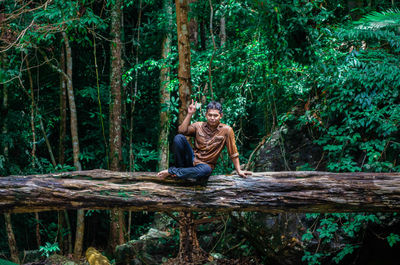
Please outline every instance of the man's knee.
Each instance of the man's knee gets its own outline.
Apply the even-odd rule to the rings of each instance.
[[[209,165],[205,164],[202,164],[198,165],[200,168],[200,172],[199,172],[202,177],[205,177],[211,175],[212,171],[211,167]]]
[[[186,139],[184,135],[180,134],[177,134],[174,138],[173,143],[175,144],[179,144],[183,143]]]
[[[211,167],[209,166],[206,167],[206,172],[207,176],[211,175],[212,171]]]

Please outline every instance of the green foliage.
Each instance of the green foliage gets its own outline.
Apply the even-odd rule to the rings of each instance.
[[[328,257],[332,259],[337,264],[343,260],[346,256],[353,253],[355,249],[359,247],[358,243],[360,231],[366,228],[368,224],[374,223],[379,225],[380,221],[379,219],[375,214],[341,213],[335,213],[333,214],[306,214],[307,218],[314,221],[314,225],[303,234],[302,239],[306,246],[302,260],[307,262],[308,265],[322,264],[324,259]],[[316,251],[309,251],[315,239],[318,243],[318,247]],[[331,249],[333,245],[340,246],[333,250]]]
[[[400,242],[400,236],[397,234],[391,233],[389,234],[391,235],[387,236],[388,245],[389,243],[390,247],[392,247],[398,242]]]
[[[54,253],[58,251],[60,251],[60,249],[58,245],[58,242],[56,242],[52,244],[48,242],[45,242],[47,243],[43,246],[42,247],[41,245],[39,249],[41,253],[42,251],[42,256],[46,256],[46,258],[47,258]]]
[[[318,265],[322,263],[318,260],[321,259],[323,256],[324,258],[324,255],[320,253],[315,253],[313,254],[307,251],[306,250],[301,260],[307,262],[308,265]]]
[[[365,39],[367,45],[375,45],[373,49],[364,49],[360,40],[359,29],[346,30],[355,34],[342,35],[343,32],[339,30],[337,35],[332,35],[328,38],[338,46],[349,38],[353,38],[345,48],[353,50],[350,54],[340,50],[322,48],[320,61],[315,63],[312,70],[316,82],[315,91],[318,95],[312,105],[312,109],[299,118],[300,126],[306,125],[317,131],[315,135],[315,142],[321,146],[327,155],[327,169],[331,171],[344,172],[366,171],[379,172],[398,171],[395,162],[400,151],[397,139],[399,132],[398,121],[400,108],[398,102],[400,91],[400,74],[398,66],[399,61],[398,56],[393,54],[400,42],[396,42],[392,51],[383,48],[382,38],[376,38]],[[392,32],[388,36],[399,37]]]
[[[355,22],[355,24],[360,26],[357,28],[370,29],[380,29],[388,27],[395,28],[393,27],[398,27],[400,24],[400,13],[399,9],[395,8],[393,9],[389,9],[385,11],[377,12],[379,11],[374,11],[366,15],[361,19],[360,20]]]
[[[0,259],[0,265],[15,265],[17,264],[10,261],[4,259]]]

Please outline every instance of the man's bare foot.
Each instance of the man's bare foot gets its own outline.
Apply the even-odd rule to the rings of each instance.
[[[168,173],[168,170],[162,170],[164,171],[160,171],[157,175],[159,178],[164,179],[172,174]]]

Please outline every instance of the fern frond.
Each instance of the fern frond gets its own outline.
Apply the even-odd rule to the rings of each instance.
[[[357,26],[356,28],[361,29],[372,29],[391,28],[400,26],[400,10],[396,8],[394,9],[388,9],[387,11],[379,12],[375,11],[367,15],[366,15],[358,21],[354,22]]]

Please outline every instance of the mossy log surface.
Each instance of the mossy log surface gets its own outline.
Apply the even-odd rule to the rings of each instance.
[[[27,212],[68,209],[106,209],[117,208],[134,211],[215,211],[222,212],[237,211],[284,212],[328,212],[373,211],[392,212],[400,210],[400,173],[339,173],[317,172],[268,172],[256,173],[252,176],[244,179],[234,175],[225,175],[211,176],[207,182],[199,183],[187,182],[174,179],[161,180],[156,177],[156,173],[140,172],[131,173],[100,170],[90,170],[40,175],[0,177],[0,212]]]

